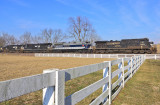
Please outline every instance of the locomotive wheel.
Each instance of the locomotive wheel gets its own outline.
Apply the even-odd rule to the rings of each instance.
[[[96,50],[96,54],[101,54],[102,53],[101,50]]]
[[[143,54],[146,52],[144,50],[140,50],[140,53]]]
[[[134,50],[133,52],[134,54],[138,54],[140,52],[138,50]]]
[[[82,50],[78,50],[78,53],[82,53]]]
[[[147,54],[151,54],[152,53],[149,49],[147,52]]]
[[[109,50],[105,50],[105,54],[108,54],[109,52]]]
[[[128,54],[132,53],[132,50],[124,50],[126,51],[121,51]]]

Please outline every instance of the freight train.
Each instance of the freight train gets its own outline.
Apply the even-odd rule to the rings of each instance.
[[[157,49],[152,47],[153,42],[149,42],[149,39],[147,38],[143,38],[141,39],[123,39],[120,41],[100,41],[96,41],[94,46],[89,42],[76,42],[64,43],[66,42],[57,43],[51,44],[53,43],[45,43],[33,44],[15,45],[9,45],[2,48],[2,51],[5,52],[10,52],[15,53],[13,52],[26,53],[63,53],[99,53],[103,54],[112,53],[127,53],[142,54],[146,53],[148,54],[155,53]]]

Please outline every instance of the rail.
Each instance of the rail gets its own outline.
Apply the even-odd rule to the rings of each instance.
[[[102,87],[102,94],[95,99],[95,100],[90,103],[90,105],[96,105],[101,103],[110,105],[111,103],[115,98],[123,87],[124,87],[126,82],[134,75],[140,66],[141,66],[145,59],[145,57],[141,55],[142,56],[137,56],[122,58],[116,60],[110,61],[84,66],[61,70],[55,69],[45,70],[43,74],[42,74],[31,76],[15,79],[0,82],[0,91],[1,89],[0,96],[0,102],[6,101],[13,98],[29,93],[43,89],[43,105],[54,105],[52,104],[59,105],[73,105],[79,102],[97,90]],[[72,94],[66,97],[65,96],[65,82],[72,79],[92,73],[103,69],[103,78],[96,82]],[[118,69],[113,72],[111,72],[112,66],[117,65],[118,63]],[[113,78],[117,77],[115,76],[118,76],[118,80],[116,82],[112,83]],[[129,62],[128,63],[125,67],[125,62]]]

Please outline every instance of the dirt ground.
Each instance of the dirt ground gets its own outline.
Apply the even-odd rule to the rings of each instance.
[[[0,81],[2,81],[16,78],[33,75],[42,73],[45,69],[57,68],[61,70],[63,69],[81,66],[98,63],[105,61],[112,60],[114,59],[90,58],[73,58],[55,57],[41,57],[27,56],[9,55],[0,55]],[[42,104],[42,91],[38,91],[36,92],[30,93],[30,94],[19,97],[6,102],[0,103],[0,105],[14,105],[12,104],[20,105],[24,104],[31,105],[37,105]],[[73,84],[67,83],[68,87],[66,87],[66,91],[71,87],[69,86],[73,86]],[[87,75],[87,79],[88,77],[93,78],[94,75],[95,77],[95,74],[88,76]],[[83,79],[79,79],[82,81],[78,81],[82,83],[84,82],[81,80],[85,80],[86,77],[84,77]],[[99,77],[103,76],[102,75],[102,73],[98,73]],[[76,79],[75,82],[73,81],[74,85],[76,83]],[[87,83],[84,87],[88,85]],[[78,87],[80,89],[78,86],[76,89],[76,92]],[[97,80],[96,78],[95,81]]]

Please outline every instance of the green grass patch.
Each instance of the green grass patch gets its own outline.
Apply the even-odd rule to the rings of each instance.
[[[114,105],[160,105],[160,60],[146,60],[144,63],[136,73],[126,84],[124,88],[123,88],[119,94],[112,103]]]

